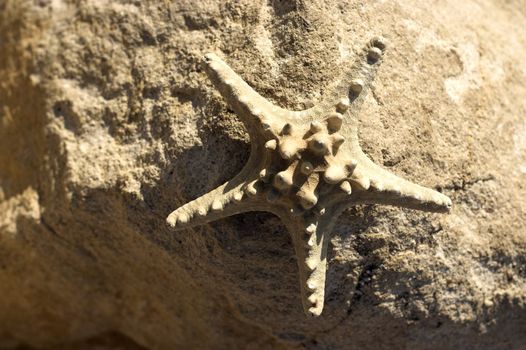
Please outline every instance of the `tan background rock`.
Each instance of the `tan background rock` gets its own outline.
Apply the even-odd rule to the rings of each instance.
[[[172,348],[445,349],[525,349],[526,339],[526,43],[526,1],[448,1],[192,1],[0,0],[0,348]],[[215,91],[198,63],[205,52],[217,52],[263,96],[286,108],[301,109],[315,102],[339,75],[340,69],[373,35],[382,34],[392,42],[360,117],[362,147],[375,162],[414,182],[439,189],[452,198],[455,206],[449,216],[385,207],[360,206],[344,215],[335,229],[329,263],[325,311],[319,319],[306,319],[301,308],[294,253],[287,232],[276,217],[261,212],[241,215],[193,230],[171,233],[163,222],[169,211],[223,183],[240,170],[248,156],[248,139],[240,122]]]

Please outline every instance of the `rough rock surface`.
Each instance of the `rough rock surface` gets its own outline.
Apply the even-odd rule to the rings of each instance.
[[[0,348],[171,349],[175,348],[442,349],[526,349],[526,65],[526,2],[522,0],[481,0],[426,2],[413,0],[341,1],[333,0],[201,1],[0,0]],[[337,78],[342,67],[373,36],[379,33],[392,43],[359,118],[362,147],[375,162],[410,180],[440,190],[453,199],[454,207],[450,215],[430,214],[386,207],[362,206],[347,212],[336,226],[330,252],[325,311],[320,318],[306,319],[301,306],[296,264],[290,238],[278,218],[266,213],[243,214],[195,229],[172,233],[164,223],[169,211],[223,183],[239,171],[248,157],[248,138],[240,122],[214,90],[199,62],[205,52],[217,52],[263,96],[288,109],[310,107]]]

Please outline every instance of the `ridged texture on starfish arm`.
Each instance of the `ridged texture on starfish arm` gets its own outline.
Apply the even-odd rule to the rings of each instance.
[[[216,54],[206,54],[205,59],[206,72],[222,96],[240,118],[248,130],[251,142],[251,153],[248,162],[239,174],[227,183],[172,212],[167,219],[168,224],[176,229],[182,229],[202,224],[239,213],[251,211],[266,211],[274,213],[284,222],[292,238],[298,260],[302,303],[306,314],[316,316],[323,311],[328,242],[332,229],[338,217],[346,208],[360,203],[383,204],[435,212],[447,212],[451,205],[450,199],[443,194],[399,178],[373,163],[361,150],[358,139],[357,126],[357,114],[371,85],[386,48],[385,39],[375,37],[365,48],[335,86],[330,88],[318,105],[303,111],[289,111],[274,105],[257,93],[223,61]]]

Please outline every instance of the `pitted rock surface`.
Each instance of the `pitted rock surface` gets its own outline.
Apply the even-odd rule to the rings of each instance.
[[[405,1],[190,1],[2,0],[0,8],[0,349],[117,348],[380,349],[521,349],[526,342],[526,217],[526,121],[526,60],[526,14],[523,0],[445,1],[439,2]],[[246,83],[272,104],[291,111],[307,110],[321,103],[374,35],[384,35],[389,45],[356,117],[358,143],[370,160],[390,173],[447,195],[454,203],[448,216],[388,206],[361,204],[342,212],[327,243],[327,268],[323,313],[317,318],[304,317],[297,260],[289,230],[276,215],[252,211],[175,232],[165,225],[170,212],[232,179],[247,163],[252,146],[250,131],[211,82],[200,60],[211,51],[229,65]],[[340,131],[325,134],[325,113],[319,135],[344,135],[343,148],[354,142],[343,129],[349,127],[344,116]],[[281,157],[278,139],[272,158],[283,162],[275,174],[288,168],[289,162]],[[306,135],[310,121],[290,134]],[[351,195],[359,192],[358,185],[349,180]],[[282,201],[296,199],[296,193],[286,192]],[[327,169],[318,169],[320,184]],[[271,177],[264,190],[275,186]],[[330,188],[339,191],[341,181]]]

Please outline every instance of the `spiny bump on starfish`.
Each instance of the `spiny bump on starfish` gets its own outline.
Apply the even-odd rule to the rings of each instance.
[[[321,314],[324,302],[327,247],[332,228],[337,218],[346,208],[361,203],[386,204],[434,212],[447,212],[451,205],[450,199],[442,194],[404,180],[375,165],[361,150],[357,141],[356,118],[349,118],[357,114],[371,85],[386,48],[386,40],[376,37],[366,47],[336,86],[328,90],[322,101],[313,107],[303,111],[289,111],[274,105],[255,91],[223,61],[214,54],[206,54],[205,61],[207,74],[223,97],[245,124],[251,140],[251,154],[246,165],[236,177],[219,187],[172,212],[167,219],[168,224],[177,229],[189,228],[236,214],[251,211],[268,211],[277,215],[286,225],[291,235],[298,260],[302,301],[305,312],[315,317]]]

